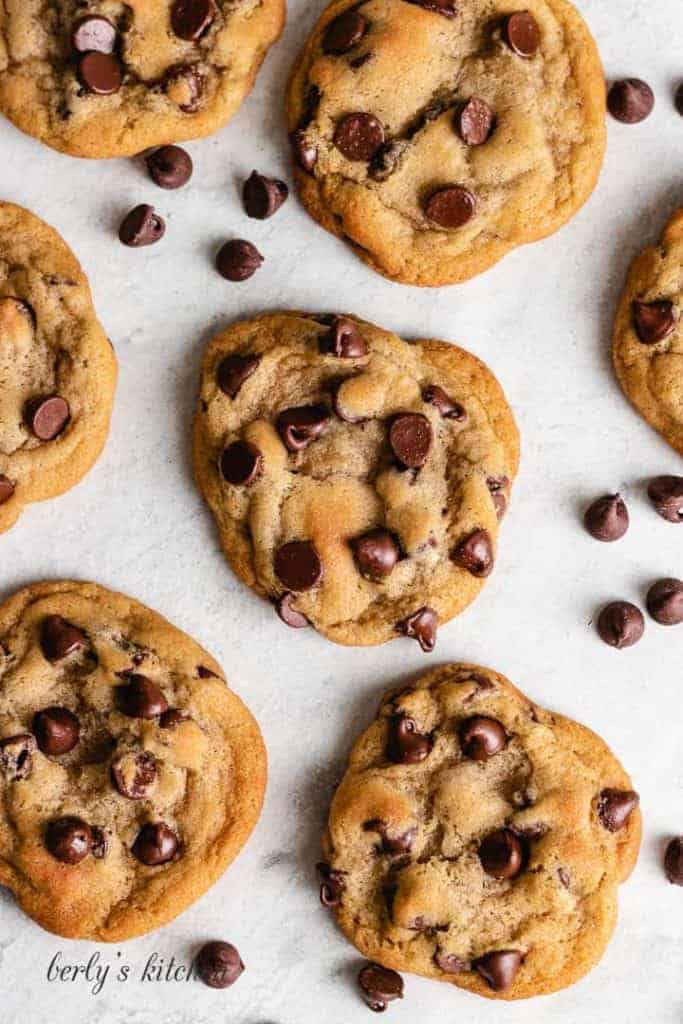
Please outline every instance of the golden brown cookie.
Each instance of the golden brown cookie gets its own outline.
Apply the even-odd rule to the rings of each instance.
[[[11,527],[27,504],[56,496],[71,488],[89,471],[101,452],[107,437],[117,377],[117,365],[113,350],[95,314],[88,282],[76,259],[58,233],[26,209],[0,201],[0,534]]]
[[[521,8],[512,0],[425,0],[421,3],[402,0],[336,0],[323,12],[295,67],[289,85],[287,108],[301,198],[312,216],[328,230],[348,240],[362,259],[385,276],[404,283],[433,286],[462,282],[487,269],[515,247],[548,236],[569,220],[589,197],[597,181],[605,150],[605,87],[600,58],[587,26],[568,0],[529,0]]]
[[[0,883],[11,888],[25,911],[45,929],[67,937],[117,942],[151,931],[173,919],[215,882],[243,846],[259,818],[266,780],[266,754],[257,724],[245,706],[227,686],[218,663],[192,639],[140,603],[91,583],[40,583],[21,590],[0,607]]]
[[[98,0],[85,6],[77,0],[58,0],[46,6],[41,0],[8,0],[0,6],[0,110],[21,129],[56,149],[77,156],[102,158],[135,154],[151,146],[209,135],[228,122],[250,90],[267,51],[282,31],[285,15],[285,0],[119,0]]]
[[[500,385],[480,360],[456,346],[430,339],[407,343],[394,334],[353,317],[282,312],[238,323],[214,338],[205,356],[194,433],[194,460],[196,479],[215,517],[223,549],[234,571],[260,595],[273,601],[283,622],[293,627],[310,625],[338,644],[376,645],[402,634],[416,639],[426,652],[434,648],[437,627],[459,613],[475,598],[493,567],[499,526],[518,467],[518,433]]]
[[[606,948],[617,919],[617,890],[635,866],[641,838],[641,816],[629,777],[603,741],[585,726],[537,707],[500,674],[474,665],[454,664],[434,670],[409,687],[386,695],[376,720],[354,745],[346,775],[334,798],[324,842],[321,900],[333,909],[344,933],[364,955],[383,966],[448,982],[489,998],[518,999],[552,992],[572,984],[596,965]]]
[[[613,340],[612,354],[617,375],[624,392],[648,423],[656,429],[679,453],[683,455],[683,325],[681,317],[683,309],[683,208],[674,213],[665,230],[659,245],[646,248],[633,263],[618,311]]]

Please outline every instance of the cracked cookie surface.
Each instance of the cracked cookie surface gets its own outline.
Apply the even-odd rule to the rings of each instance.
[[[118,0],[49,0],[6,0],[0,7],[0,110],[23,131],[70,155],[99,158],[136,154],[149,147],[209,135],[226,123],[251,89],[266,52],[282,31],[285,14],[284,0]]]
[[[502,675],[477,666],[453,664],[434,670],[407,688],[387,694],[375,722],[354,745],[346,775],[333,800],[323,850],[321,899],[334,910],[341,929],[365,956],[387,967],[449,982],[485,997],[515,999],[547,993],[570,985],[596,965],[605,950],[617,919],[617,890],[636,864],[641,836],[641,816],[630,779],[604,742],[584,725],[536,707]]]
[[[427,652],[434,647],[437,627],[459,613],[475,598],[493,567],[498,530],[518,464],[518,433],[499,383],[477,358],[454,345],[428,339],[412,343],[353,316],[271,313],[234,325],[212,340],[204,360],[194,432],[194,460],[196,479],[216,519],[222,547],[234,571],[260,595],[273,601],[281,618],[291,627],[310,625],[335,642],[359,645],[380,644],[401,634],[416,639]]]
[[[175,917],[216,881],[244,844],[259,818],[266,778],[266,753],[256,721],[222,678],[220,666],[196,642],[140,603],[91,583],[38,583],[17,593],[0,607],[0,883],[11,888],[25,911],[44,928],[67,937],[116,942],[153,930]]]
[[[440,0],[431,4],[398,0],[337,0],[322,14],[295,67],[288,90],[288,126],[292,136],[299,189],[306,208],[327,229],[351,242],[357,253],[377,271],[399,282],[438,286],[463,281],[487,269],[516,246],[542,238],[563,226],[589,197],[597,181],[605,150],[605,86],[599,55],[586,24],[568,0],[532,0],[518,7],[513,0]]]
[[[73,254],[55,230],[28,211],[11,203],[0,203],[0,534],[11,527],[27,504],[59,495],[76,484],[95,463],[107,439],[117,376],[117,365],[113,350],[94,312],[88,281]]]
[[[679,209],[672,216],[658,245],[645,249],[633,263],[618,311],[613,339],[612,355],[617,375],[624,392],[647,422],[663,435],[670,445],[683,456],[683,210]]]

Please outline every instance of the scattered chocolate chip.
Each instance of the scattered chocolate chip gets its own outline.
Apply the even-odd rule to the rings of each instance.
[[[630,647],[639,641],[643,635],[645,623],[642,613],[636,606],[629,602],[623,601],[614,601],[605,606],[600,613],[597,622],[597,628],[600,638],[607,644],[618,649]]]
[[[317,439],[324,433],[330,422],[330,412],[324,405],[313,405],[286,409],[277,418],[277,429],[283,442],[289,451],[296,452],[303,450],[313,441]]]
[[[387,755],[392,762],[400,764],[416,764],[425,760],[431,751],[433,743],[429,737],[418,732],[416,722],[411,718],[404,715],[396,715],[390,719],[387,746]]]
[[[221,276],[228,280],[235,282],[242,282],[252,277],[262,264],[264,258],[255,246],[247,240],[234,239],[225,243],[218,252],[216,259],[216,267]]]
[[[434,960],[439,969],[448,974],[456,974],[471,971],[471,962],[467,960],[438,949],[434,956]]]
[[[335,145],[349,161],[368,162],[372,159],[384,143],[385,139],[384,128],[377,118],[371,114],[362,112],[357,112],[345,116],[338,124],[335,131],[333,140]]]
[[[413,3],[431,12],[440,14],[446,17],[451,18],[455,16],[458,12],[458,8],[456,0],[408,0]]]
[[[53,857],[62,862],[71,865],[79,864],[91,851],[92,845],[92,832],[90,826],[80,818],[75,816],[67,816],[48,823],[46,834],[46,846]]]
[[[188,152],[176,145],[165,145],[155,150],[147,157],[146,162],[150,177],[160,187],[167,190],[175,190],[185,185],[191,178],[193,171],[193,162]]]
[[[106,17],[95,15],[87,15],[79,19],[73,26],[71,37],[72,48],[78,53],[96,52],[110,55],[115,50],[117,41],[117,31],[115,27]]]
[[[505,476],[500,477],[488,477],[486,483],[492,498],[497,517],[499,521],[504,517],[507,507],[507,498],[503,490],[509,483],[509,479]]]
[[[113,785],[122,796],[134,800],[145,798],[149,793],[156,779],[157,773],[155,758],[147,752],[136,753],[124,753],[116,757],[111,764],[111,780]]]
[[[220,469],[224,480],[235,486],[250,486],[261,476],[263,468],[263,460],[262,455],[258,447],[249,441],[235,441],[223,450],[220,461]]]
[[[189,720],[190,716],[185,710],[174,708],[170,708],[162,713],[159,718],[159,727],[163,729],[174,729],[184,722]]]
[[[400,557],[400,549],[393,535],[384,529],[375,529],[362,536],[350,541],[358,571],[366,578],[375,582],[380,582],[390,574]]]
[[[322,879],[322,883],[320,889],[320,899],[321,903],[325,908],[330,909],[337,907],[341,904],[344,888],[343,878],[341,873],[330,868],[329,864],[322,862],[317,865],[317,870]]]
[[[604,496],[594,501],[585,512],[584,523],[586,529],[592,537],[603,542],[613,542],[624,536],[629,526],[629,516],[627,508],[619,493]]]
[[[163,85],[167,96],[173,102],[185,113],[194,113],[199,109],[203,93],[203,78],[200,69],[197,65],[181,64],[171,68],[166,72]]]
[[[440,227],[447,229],[455,229],[463,226],[471,220],[475,213],[477,205],[475,195],[462,186],[450,186],[434,192],[427,201],[425,208],[426,216]]]
[[[442,388],[436,385],[430,385],[423,389],[422,396],[424,401],[434,406],[442,417],[457,420],[455,421],[462,422],[466,419],[466,412],[463,406],[459,403],[452,400]]]
[[[368,26],[366,19],[356,10],[350,10],[341,14],[328,24],[324,33],[322,43],[323,53],[339,55],[346,53],[357,45],[366,33]]]
[[[422,467],[426,462],[432,447],[433,439],[433,432],[429,419],[424,415],[417,413],[406,413],[397,415],[393,418],[389,431],[389,443],[398,461],[405,467],[416,469]]]
[[[70,420],[70,409],[66,400],[60,396],[54,395],[34,399],[28,402],[25,409],[25,417],[27,424],[35,436],[42,441],[51,441],[59,435]]]
[[[614,118],[625,124],[633,124],[641,122],[649,116],[654,108],[655,100],[654,94],[648,83],[636,78],[628,78],[614,83],[608,91],[607,102],[608,109]]]
[[[168,703],[160,687],[153,681],[142,675],[133,673],[127,676],[127,685],[119,687],[119,706],[124,714],[133,718],[151,719],[160,715],[168,709]]]
[[[165,232],[165,222],[155,211],[153,206],[146,204],[140,204],[131,210],[124,218],[119,229],[119,240],[128,247],[142,247],[154,244],[162,238]]]
[[[679,114],[683,115],[683,83],[681,83],[677,89],[675,95],[674,99],[676,108]]]
[[[82,631],[59,615],[54,614],[45,617],[41,625],[40,642],[43,653],[47,660],[54,662],[61,660],[86,645],[86,637]]]
[[[390,834],[386,822],[379,820],[370,820],[363,825],[364,831],[379,833],[382,842],[381,846],[382,852],[395,856],[407,855],[411,852],[417,835],[417,827],[410,828],[403,833],[395,834]]]
[[[493,569],[494,565],[493,547],[488,531],[481,529],[473,532],[461,541],[451,553],[451,560],[460,567],[465,569],[477,578],[487,577]]]
[[[683,886],[683,836],[672,838],[667,846],[664,859],[664,865],[666,876],[671,883],[676,885]]]
[[[285,544],[276,551],[274,559],[274,569],[277,576],[287,589],[298,593],[308,591],[319,585],[323,578],[324,572],[322,562],[314,544],[310,541],[293,541]]]
[[[208,31],[216,16],[217,11],[213,0],[175,0],[171,12],[171,25],[176,36],[187,41],[197,41]]]
[[[298,130],[291,134],[291,142],[297,162],[302,169],[311,174],[317,161],[317,150],[315,146],[307,140],[304,130]]]
[[[633,791],[625,791],[612,788],[607,788],[602,790],[599,795],[597,807],[598,815],[603,826],[610,832],[617,832],[625,826],[632,812],[639,805],[639,795]]]
[[[514,981],[523,960],[523,954],[516,950],[500,950],[488,954],[474,961],[473,965],[475,969],[488,983],[494,991],[504,991],[510,988]]]
[[[632,304],[633,316],[635,329],[640,341],[645,344],[656,344],[668,337],[674,330],[676,321],[674,316],[673,305],[670,301],[663,300],[647,303],[635,300]]]
[[[478,761],[486,761],[497,754],[507,746],[507,735],[503,726],[498,720],[482,716],[477,716],[467,720],[461,725],[459,733],[461,746],[464,754],[468,757]]]
[[[493,129],[494,119],[493,111],[487,102],[478,97],[472,97],[457,111],[455,123],[457,132],[465,143],[470,146],[479,146],[486,142],[489,138]]]
[[[404,988],[403,980],[397,972],[374,963],[368,963],[359,971],[358,982],[365,1001],[369,1008],[377,1013],[385,1011],[389,1002],[403,998]]]
[[[32,756],[36,748],[35,738],[30,734],[18,734],[0,739],[0,770],[12,781],[18,781],[26,778],[30,775],[32,768]]]
[[[358,359],[368,354],[368,347],[357,326],[354,321],[346,317],[338,316],[333,319],[329,332],[321,337],[319,345],[321,353],[333,355],[340,358]]]
[[[142,863],[148,866],[157,866],[168,862],[174,858],[179,850],[180,844],[177,834],[163,822],[157,823],[147,823],[140,830],[131,849],[134,856]]]
[[[683,523],[683,477],[670,475],[663,475],[653,478],[650,482],[648,488],[648,495],[655,509],[660,516],[669,522],[676,523]]]
[[[259,366],[261,360],[261,356],[251,355],[245,356],[234,354],[224,358],[218,366],[217,375],[217,381],[220,389],[232,399],[236,397],[246,380],[250,378]]]
[[[505,20],[503,32],[505,40],[514,53],[523,58],[532,58],[538,51],[541,39],[539,26],[532,14],[527,11],[512,13]]]
[[[45,755],[58,756],[69,752],[78,744],[80,736],[80,724],[78,716],[66,708],[57,706],[52,706],[36,713],[33,718],[32,727],[39,748]]]
[[[438,613],[428,606],[424,606],[398,623],[396,627],[397,631],[409,638],[417,639],[423,652],[430,653],[435,649],[438,621]]]
[[[99,95],[109,95],[118,92],[122,83],[122,68],[118,59],[114,54],[92,51],[84,54],[80,59],[78,66],[79,76],[82,83],[90,92]]]
[[[683,622],[683,581],[675,578],[665,578],[656,582],[649,588],[646,601],[647,609],[651,617],[661,625],[675,625]]]
[[[3,474],[0,474],[0,506],[6,502],[13,496],[15,489],[15,484],[7,477]]]
[[[227,942],[219,941],[212,941],[203,945],[195,960],[195,968],[199,977],[207,986],[217,989],[223,989],[232,986],[238,979],[244,970],[244,965],[236,948]]]
[[[282,180],[266,177],[253,170],[243,187],[243,200],[245,211],[250,218],[264,220],[269,218],[281,207],[288,197],[289,193],[288,186]]]
[[[498,879],[514,879],[522,872],[527,858],[527,852],[518,834],[507,827],[493,832],[486,836],[479,847],[479,857],[484,871],[491,876]]]
[[[103,859],[107,854],[109,846],[108,834],[102,829],[96,826],[91,826],[92,841],[91,850],[92,856],[96,859]]]

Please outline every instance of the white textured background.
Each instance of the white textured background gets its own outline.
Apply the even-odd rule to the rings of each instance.
[[[658,97],[654,116],[638,127],[610,123],[607,161],[598,191],[573,224],[545,242],[516,252],[484,276],[459,289],[423,290],[386,283],[310,220],[293,197],[270,222],[249,221],[241,210],[238,186],[252,168],[289,179],[288,149],[282,122],[283,89],[292,59],[323,4],[295,0],[284,37],[269,55],[253,95],[228,127],[213,138],[189,146],[196,169],[191,186],[175,194],[155,189],[136,161],[85,162],[58,155],[0,121],[1,196],[30,207],[64,234],[91,279],[97,310],[118,351],[120,378],[111,436],[103,458],[76,491],[26,511],[17,526],[0,540],[0,596],[40,578],[85,578],[123,590],[156,608],[212,650],[261,723],[269,750],[271,770],[265,813],[246,850],[222,881],[168,928],[118,948],[66,941],[41,932],[5,895],[0,903],[0,1018],[4,1023],[169,1024],[358,1024],[371,1018],[351,983],[359,960],[317,902],[314,868],[328,800],[353,738],[369,722],[382,689],[446,659],[465,659],[496,667],[542,704],[579,718],[603,735],[631,772],[642,798],[646,832],[639,866],[621,894],[620,924],[603,962],[587,979],[558,995],[517,1005],[488,1002],[444,985],[406,977],[406,999],[387,1011],[392,1022],[547,1022],[680,1024],[683,1017],[683,890],[668,885],[660,865],[666,837],[683,831],[683,748],[682,737],[683,631],[649,623],[638,647],[620,653],[601,644],[589,622],[602,602],[619,596],[642,604],[648,582],[663,575],[683,576],[682,531],[655,516],[643,494],[646,477],[683,471],[681,460],[628,406],[612,376],[607,349],[615,305],[631,256],[655,238],[683,194],[683,122],[672,106],[673,85],[683,77],[683,33],[679,0],[585,0],[580,4],[598,40],[609,77],[634,74],[650,81]],[[190,428],[202,347],[220,326],[261,309],[350,310],[407,336],[435,336],[460,342],[485,360],[501,380],[518,418],[524,447],[521,473],[504,528],[497,570],[474,607],[440,631],[436,653],[427,658],[408,640],[365,651],[335,647],[309,631],[288,631],[265,604],[236,582],[220,554],[212,522],[192,482],[190,463]],[[186,960],[208,938],[226,938],[238,945],[248,969],[232,990],[217,993],[199,984],[108,983],[97,996],[87,983],[47,983],[48,961],[60,949],[69,962],[84,962],[99,949],[105,963],[129,962],[135,977],[152,951]],[[600,545],[582,531],[581,513],[587,499],[618,487],[628,500],[632,529],[617,545]],[[138,202],[152,202],[167,219],[167,237],[154,248],[132,251],[119,245],[115,232],[122,214]],[[248,284],[230,284],[216,275],[211,261],[218,243],[234,235],[251,238],[267,259]]]

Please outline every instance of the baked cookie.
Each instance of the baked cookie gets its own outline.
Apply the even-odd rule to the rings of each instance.
[[[113,350],[96,316],[87,279],[72,252],[56,232],[26,209],[0,201],[0,533],[11,527],[27,504],[53,497],[73,487],[90,469],[99,456],[107,438],[117,376],[117,365]]]
[[[294,70],[288,90],[288,124],[294,148],[297,180],[306,209],[328,230],[350,241],[357,253],[377,271],[399,282],[428,286],[460,283],[487,269],[513,248],[549,235],[567,222],[589,197],[597,181],[605,150],[605,86],[599,55],[586,25],[568,0],[528,0],[520,7],[512,0],[366,0],[335,0],[321,16]]]
[[[357,645],[379,644],[402,634],[417,640],[426,652],[434,648],[437,627],[461,611],[475,598],[493,567],[499,523],[518,467],[518,434],[499,383],[479,360],[456,346],[427,339],[410,344],[389,332],[352,317],[283,312],[238,323],[211,340],[204,362],[194,433],[194,462],[197,481],[216,519],[223,548],[234,571],[261,596],[271,599],[284,622],[291,627],[311,625],[334,642]]]
[[[117,942],[148,932],[173,919],[214,883],[246,842],[260,815],[266,778],[266,755],[258,726],[239,698],[228,689],[218,664],[193,640],[138,602],[90,583],[59,582],[30,585],[0,606],[0,883],[11,887],[24,910],[45,929],[70,938]]]
[[[669,221],[659,245],[647,248],[633,263],[618,311],[612,349],[615,369],[623,391],[648,423],[661,433],[671,446],[683,454],[683,209],[679,209]]]
[[[284,24],[285,0],[110,0],[55,0],[47,6],[40,0],[6,0],[0,7],[0,110],[22,130],[58,150],[77,156],[99,158],[132,155],[152,146],[210,135],[229,120],[250,90],[269,46],[278,38]]]
[[[536,707],[504,677],[488,669],[467,665],[448,665],[427,674],[413,686],[386,695],[374,724],[355,743],[346,775],[334,797],[324,844],[322,903],[333,908],[342,930],[364,955],[386,967],[448,982],[490,998],[517,999],[553,992],[574,983],[600,961],[617,920],[617,886],[629,876],[638,856],[642,820],[631,781],[604,742],[584,725]]]

